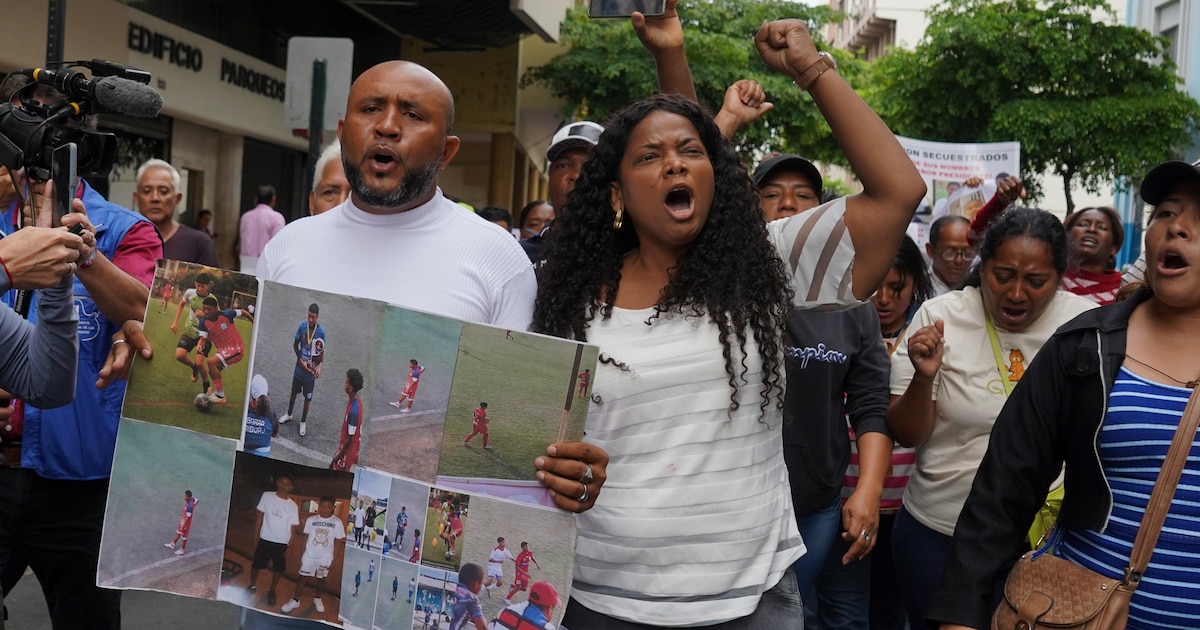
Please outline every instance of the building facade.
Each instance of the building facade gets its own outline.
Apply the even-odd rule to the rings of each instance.
[[[1146,30],[1169,41],[1166,54],[1176,65],[1176,70],[1183,82],[1182,89],[1194,98],[1200,100],[1200,43],[1196,40],[1200,31],[1200,14],[1195,3],[1188,0],[1126,0],[1126,23]],[[1124,218],[1126,240],[1119,257],[1119,263],[1128,263],[1136,259],[1141,252],[1145,222],[1145,205],[1134,186],[1115,194],[1115,206]],[[1200,158],[1200,138],[1193,137],[1192,141],[1176,156],[1165,155],[1169,149],[1164,148],[1164,159],[1172,157],[1193,162]]]
[[[304,134],[285,123],[287,39],[291,36],[350,37],[355,43],[354,75],[386,59],[407,59],[426,65],[444,79],[456,98],[455,133],[463,139],[461,151],[439,179],[446,194],[474,206],[497,204],[513,210],[546,194],[544,151],[558,126],[560,105],[544,89],[518,87],[524,70],[562,52],[557,44],[558,28],[573,0],[413,0],[398,9],[390,3],[323,0],[302,5],[311,14],[306,21],[281,9],[301,7],[279,0],[252,3],[230,2],[180,3],[163,0],[72,0],[66,3],[63,59],[107,59],[148,71],[165,104],[159,118],[143,119],[104,114],[100,118],[101,130],[118,134],[122,159],[106,181],[92,183],[114,202],[131,207],[136,164],[149,157],[165,158],[181,171],[184,200],[180,220],[188,224],[201,208],[213,211],[212,229],[223,266],[234,267],[238,216],[253,205],[254,190],[263,183],[276,186],[279,210],[291,220],[307,214],[306,169],[312,167]],[[0,73],[45,65],[49,0],[12,3],[0,25]],[[328,121],[322,140],[331,142],[336,121]],[[331,76],[328,81],[349,83],[351,76]]]

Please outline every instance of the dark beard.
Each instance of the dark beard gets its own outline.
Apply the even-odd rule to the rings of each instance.
[[[342,161],[346,177],[357,201],[367,206],[384,209],[395,209],[410,205],[416,200],[430,191],[436,180],[440,165],[437,161],[420,168],[408,170],[398,188],[386,193],[375,193],[367,186],[362,172],[357,165],[353,164],[343,155]]]

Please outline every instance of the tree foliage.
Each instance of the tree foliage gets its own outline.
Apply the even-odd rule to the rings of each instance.
[[[946,0],[929,10],[930,24],[921,43],[912,51],[898,50],[874,63],[867,97],[897,133],[922,139],[957,142],[1021,141],[1022,148],[1022,177],[1036,195],[1039,174],[1049,170],[1062,177],[1067,193],[1068,212],[1074,210],[1069,188],[1075,183],[1096,194],[1100,186],[1126,175],[1141,177],[1153,164],[1173,157],[1188,140],[1200,113],[1200,104],[1181,91],[1170,59],[1162,61],[1167,41],[1138,28],[1094,20],[1093,11],[1108,8],[1104,0]]]
[[[826,123],[809,97],[797,89],[788,78],[770,70],[756,54],[752,37],[764,21],[787,17],[807,20],[814,38],[819,41],[823,26],[839,16],[827,7],[811,7],[785,0],[681,0],[677,9],[685,30],[688,59],[699,100],[714,111],[719,110],[726,88],[737,80],[748,78],[759,81],[775,108],[738,137],[741,148],[798,153],[817,160],[846,164]],[[581,5],[569,13],[561,28],[561,39],[570,49],[543,66],[532,68],[522,79],[523,84],[540,84],[567,103],[562,116],[601,121],[627,104],[657,91],[654,63],[626,19],[590,20]],[[832,51],[837,57],[844,77],[860,73],[863,65],[844,52]]]

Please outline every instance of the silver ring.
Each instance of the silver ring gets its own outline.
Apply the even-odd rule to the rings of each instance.
[[[575,500],[578,502],[583,503],[587,502],[590,496],[589,490],[587,485],[583,483],[583,491],[580,497]]]
[[[69,273],[75,273],[78,267],[76,263],[74,262],[68,262],[69,268]]]
[[[112,341],[112,346],[123,343],[127,343],[128,342],[124,339],[116,339]]]
[[[863,529],[860,535],[863,539],[870,543],[871,540],[871,536],[867,530]]]
[[[585,463],[586,468],[585,472],[581,478],[580,477],[580,482],[584,484],[585,486],[593,481],[594,479],[592,471],[590,464]]]

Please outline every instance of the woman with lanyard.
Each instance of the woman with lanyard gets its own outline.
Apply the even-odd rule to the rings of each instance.
[[[901,343],[893,356],[891,381],[892,399],[888,414],[889,427],[900,444],[916,448],[916,467],[911,476],[895,523],[893,551],[899,583],[911,627],[924,627],[924,618],[941,576],[959,514],[988,445],[992,425],[1016,382],[1056,328],[1096,304],[1057,288],[1067,265],[1066,230],[1054,215],[1038,210],[1015,207],[994,220],[984,236],[977,266],[966,288],[926,301],[915,315],[907,342]]]

